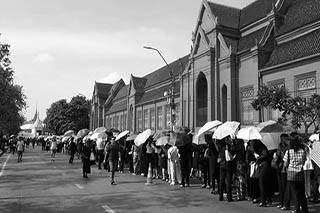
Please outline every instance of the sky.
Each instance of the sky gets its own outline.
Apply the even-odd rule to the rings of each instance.
[[[11,0],[2,2],[2,10],[0,14],[0,42],[11,44],[11,53],[12,67],[15,71],[15,82],[23,86],[24,93],[27,97],[27,109],[23,112],[28,121],[32,118],[38,108],[41,120],[45,118],[47,110],[53,102],[63,99],[69,100],[75,95],[83,95],[90,99],[93,91],[94,82],[114,83],[122,78],[128,84],[130,74],[137,76],[143,76],[163,66],[165,64],[155,52],[141,48],[145,46],[152,46],[158,48],[169,63],[190,53],[192,31],[195,27],[202,0],[121,0]],[[242,8],[255,0],[210,0],[214,2],[235,7]]]

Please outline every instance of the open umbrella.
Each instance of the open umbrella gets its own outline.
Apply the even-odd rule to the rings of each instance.
[[[262,122],[257,125],[257,127],[259,130],[260,132],[264,127],[268,126],[278,123],[276,121],[272,120],[267,120],[269,121]]]
[[[259,129],[256,127],[250,126],[252,127],[246,127],[239,130],[237,134],[237,138],[245,140],[253,140],[258,139],[256,140],[261,140],[262,138],[261,134],[259,133]]]
[[[262,137],[261,142],[262,140],[262,142],[268,149],[269,150],[273,150],[277,149],[280,143],[280,137],[281,133],[277,132],[271,133],[264,133],[260,132],[260,133]]]
[[[87,129],[80,129],[82,130],[78,131],[77,136],[78,138],[82,138],[88,134],[89,132],[89,130]]]
[[[170,140],[169,136],[163,136],[161,137],[156,140],[156,145],[159,146],[163,146],[169,143],[169,139]]]
[[[72,137],[70,136],[65,136],[62,138],[62,142],[65,143]]]
[[[156,141],[160,138],[164,136],[168,136],[169,132],[165,130],[158,130],[158,132],[157,130],[153,136],[153,140]]]
[[[143,132],[137,135],[137,136],[134,140],[135,145],[138,146],[139,146],[146,142],[146,141],[152,134],[152,130],[150,129],[148,129]]]
[[[103,132],[99,133],[95,133],[91,136],[90,137],[91,140],[97,140],[98,138],[105,139],[107,138],[107,134]]]
[[[315,141],[319,141],[319,133],[315,134],[314,134],[309,137],[309,140],[314,142]]]
[[[130,134],[126,139],[126,141],[130,141],[134,140],[137,136],[137,134]]]
[[[222,124],[223,123],[217,120],[213,121],[211,121],[206,123],[203,127],[200,128],[197,134],[199,136],[203,134],[208,131],[209,131]]]
[[[173,133],[171,138],[170,139],[169,144],[176,146],[183,146],[188,144],[192,142],[190,138],[185,132],[186,131],[178,131],[180,132],[175,132]]]
[[[74,131],[73,130],[69,130],[65,132],[64,135],[65,136],[71,136],[75,135]]]
[[[192,143],[198,145],[206,144],[206,142],[204,138],[204,135],[203,134],[199,135],[197,134],[195,135],[194,135],[192,139]]]
[[[104,127],[99,127],[95,129],[94,132],[95,133],[100,133],[105,132],[108,130]]]
[[[118,140],[127,135],[129,132],[130,131],[126,130],[117,135],[116,139],[114,140]]]
[[[212,138],[220,140],[228,136],[234,137],[235,136],[238,129],[240,125],[240,123],[235,121],[228,121],[222,124],[223,125],[218,126],[213,135]]]

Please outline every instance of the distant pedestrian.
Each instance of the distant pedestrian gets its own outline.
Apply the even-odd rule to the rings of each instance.
[[[104,164],[107,160],[109,161],[109,165],[111,174],[111,179],[110,181],[111,185],[115,185],[116,184],[114,179],[116,167],[118,163],[119,155],[119,145],[113,136],[112,138],[111,136],[110,142],[106,147],[105,151],[106,151],[105,157],[104,160]]]
[[[76,154],[76,149],[77,149],[75,141],[74,143],[74,138],[72,137],[71,136],[69,146],[69,150],[70,154],[69,163],[73,163],[75,152]]]
[[[82,161],[83,165],[83,176],[84,178],[88,178],[87,174],[91,173],[91,169],[90,156],[91,153],[90,142],[88,139],[85,139],[84,142],[84,146],[82,147],[81,156]]]
[[[22,137],[19,137],[17,144],[18,158],[18,163],[21,162],[22,162],[22,157],[24,150],[24,142]]]
[[[55,137],[53,137],[51,141],[51,147],[50,145],[51,153],[51,162],[54,162],[55,161],[55,157],[57,150],[57,142]]]
[[[104,158],[104,155],[103,151],[104,153],[105,140],[101,138],[98,138],[96,144],[97,153],[98,169],[100,170],[102,169],[101,166],[102,163]]]

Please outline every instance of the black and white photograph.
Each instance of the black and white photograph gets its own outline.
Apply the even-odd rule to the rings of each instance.
[[[320,213],[320,0],[81,0],[1,0],[0,25],[0,213]]]

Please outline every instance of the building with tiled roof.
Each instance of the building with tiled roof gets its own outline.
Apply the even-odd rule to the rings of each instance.
[[[170,128],[171,120],[171,114],[169,105],[167,103],[167,98],[163,94],[171,88],[171,82],[172,78],[170,76],[171,69],[175,78],[174,87],[174,95],[176,104],[175,113],[175,124],[179,124],[180,92],[180,86],[179,75],[181,75],[187,64],[189,56],[187,55],[171,63],[167,66],[165,66],[142,77],[138,77],[131,74],[129,85],[123,85],[115,95],[115,96],[107,100],[104,105],[104,125],[109,129],[113,128],[121,130],[127,129],[133,132],[138,132],[148,128],[155,130],[162,130]]]
[[[202,0],[200,11],[192,38],[193,46],[187,67],[181,77],[181,124],[192,128],[196,128],[211,120],[238,120],[244,125],[252,125],[262,120],[277,119],[280,114],[271,110],[265,110],[259,113],[252,108],[251,103],[256,96],[260,85],[265,84],[272,84],[284,86],[294,95],[307,96],[317,92],[318,85],[316,80],[320,74],[320,53],[320,0],[257,0],[242,9],[234,8],[214,3],[209,0]]]
[[[94,129],[103,125],[103,106],[105,102],[109,96],[109,93],[113,85],[111,84],[102,83],[98,82],[95,82],[94,87],[93,93],[91,101],[91,105],[90,124],[90,128],[93,129]]]
[[[193,43],[190,54],[170,64],[173,69],[176,80],[174,84],[177,107],[174,113],[176,117],[174,124],[186,126],[196,129],[211,120],[219,120],[223,121],[232,120],[239,121],[244,125],[251,125],[264,120],[277,119],[281,113],[266,109],[260,112],[254,110],[251,103],[256,96],[260,85],[264,84],[278,86],[285,86],[293,96],[300,96],[307,97],[318,92],[320,73],[320,0],[257,0],[241,9],[214,3],[209,0],[201,0],[199,13],[191,39]],[[170,70],[165,66],[143,77],[131,76],[129,85],[123,85],[114,96],[104,103],[104,125],[110,128],[127,129],[134,131],[141,131],[147,128],[156,130],[167,129],[170,122],[170,110],[163,93],[170,88]]]

